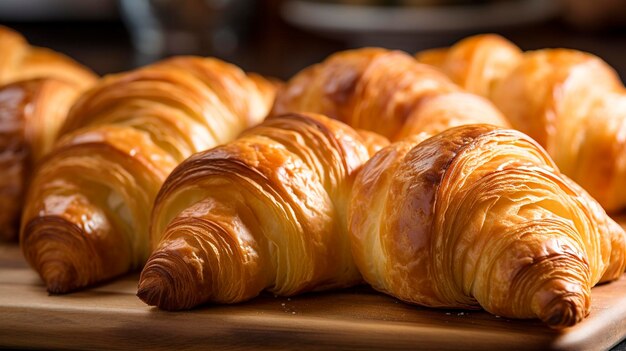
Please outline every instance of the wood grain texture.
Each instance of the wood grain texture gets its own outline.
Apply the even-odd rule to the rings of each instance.
[[[16,246],[0,246],[0,347],[17,348],[121,349],[195,349],[200,348],[247,349],[422,349],[449,350],[461,348],[467,350],[502,349],[513,350],[542,349],[565,350],[605,350],[626,337],[626,278],[592,289],[593,304],[591,315],[577,326],[558,332],[549,329],[536,321],[515,321],[496,317],[484,312],[426,309],[407,305],[365,287],[360,287],[329,293],[308,294],[290,299],[265,295],[246,303],[229,306],[208,306],[188,312],[165,312],[146,306],[135,296],[137,276],[131,275],[86,291],[67,295],[49,296],[37,275],[26,266]]]

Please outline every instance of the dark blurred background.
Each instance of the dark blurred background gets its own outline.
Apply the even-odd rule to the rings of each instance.
[[[448,45],[470,34],[489,32],[502,34],[526,50],[547,47],[568,47],[591,52],[601,57],[618,70],[622,77],[626,77],[626,2],[621,0],[488,0],[478,1],[456,0],[90,0],[1,0],[0,5],[0,23],[22,32],[32,44],[51,48],[66,53],[102,74],[126,70],[173,54],[193,54],[217,56],[239,65],[248,70],[286,79],[305,66],[321,60],[332,52],[353,47],[371,45],[402,49],[412,53],[422,49]]]

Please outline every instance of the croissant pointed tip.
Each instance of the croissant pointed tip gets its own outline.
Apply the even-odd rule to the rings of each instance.
[[[68,293],[111,278],[125,272],[128,269],[124,261],[118,258],[123,255],[116,256],[117,262],[102,254],[103,250],[95,250],[92,240],[97,236],[86,232],[81,226],[65,218],[57,216],[40,216],[29,221],[25,227],[21,243],[24,256],[31,266],[37,271],[44,282],[48,291],[53,294],[61,294]]]
[[[75,281],[72,267],[59,261],[49,263],[43,263],[40,273],[41,277],[44,282],[49,293],[54,294],[64,294],[70,292],[75,288],[74,283]]]
[[[176,310],[168,302],[167,298],[172,292],[162,283],[163,279],[161,277],[155,276],[149,272],[145,278],[143,273],[138,288],[136,296],[137,295],[143,302],[150,306],[156,306],[162,309],[169,310]]]
[[[190,269],[180,253],[175,250],[157,250],[148,261],[141,274],[140,281],[138,287],[137,296],[148,305],[157,307],[164,310],[173,311],[190,309],[198,305],[207,300],[206,291],[199,291],[192,273]]]
[[[560,296],[553,299],[548,305],[544,312],[539,315],[539,318],[543,321],[550,327],[556,329],[560,329],[572,326],[582,321],[587,314],[587,309],[585,308],[584,297],[576,295],[572,295],[568,296]]]
[[[145,303],[151,306],[156,306],[158,301],[161,294],[160,290],[157,284],[155,284],[156,280],[142,279],[139,283],[137,291],[136,296],[140,299]]]

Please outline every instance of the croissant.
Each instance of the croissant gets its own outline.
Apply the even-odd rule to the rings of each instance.
[[[370,146],[354,130],[343,124],[320,115],[308,114],[290,114],[268,119],[260,125],[245,132],[235,141],[194,155],[179,165],[168,178],[157,196],[152,216],[151,239],[155,248],[141,274],[137,295],[146,303],[167,310],[187,309],[207,302],[234,303],[250,299],[266,289],[276,294],[288,296],[306,291],[348,286],[358,283],[361,279],[352,259],[347,231],[347,209],[354,172],[369,158],[368,149],[374,150],[382,146],[380,138],[369,138]]]
[[[617,279],[626,267],[626,234],[584,190],[559,172],[545,151],[531,138],[517,131],[485,125],[471,125],[449,129],[420,143],[409,138],[384,148],[365,164],[355,180],[349,210],[349,229],[354,259],[365,280],[375,288],[410,303],[433,307],[475,309],[481,307],[491,313],[512,318],[538,318],[554,329],[570,326],[580,321],[589,313],[590,288],[597,283]]]
[[[307,111],[323,114],[341,121],[355,128],[376,132],[392,140],[397,140],[406,136],[420,133],[435,134],[453,126],[476,123],[484,123],[510,127],[504,116],[486,99],[463,91],[442,73],[423,64],[416,63],[414,59],[406,53],[376,48],[365,48],[336,53],[321,63],[308,67],[296,75],[278,92],[272,114],[276,115],[292,111]]]
[[[22,219],[21,244],[26,259],[39,274],[51,293],[63,293],[94,284],[140,267],[146,260],[150,251],[148,232],[150,213],[154,199],[161,185],[172,169],[192,153],[226,142],[248,127],[260,122],[270,110],[276,85],[258,76],[247,75],[238,68],[218,60],[189,57],[177,57],[133,71],[103,78],[96,86],[82,95],[72,108],[61,131],[64,135],[41,164],[32,181]]]
[[[30,47],[21,35],[0,25],[0,195],[0,239],[13,240],[18,236],[19,218],[23,204],[24,193],[34,166],[51,148],[53,143],[71,105],[83,88],[95,82],[96,76],[87,69],[61,54],[45,49]]]
[[[607,64],[596,56],[574,50],[562,49],[547,49],[522,53],[520,49],[505,39],[494,35],[482,35],[463,40],[448,49],[442,49],[418,54],[418,59],[436,66],[468,90],[490,98],[509,120],[513,127],[531,136],[545,148],[564,174],[569,176],[584,188],[610,212],[615,212],[626,207],[626,164],[622,159],[626,156],[626,142],[622,136],[626,127],[626,92],[616,72]]]

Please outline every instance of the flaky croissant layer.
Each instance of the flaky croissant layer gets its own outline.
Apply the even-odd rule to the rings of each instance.
[[[264,119],[273,101],[274,85],[258,76],[248,75],[236,67],[216,59],[192,57],[175,57],[134,71],[105,77],[93,88],[83,94],[73,107],[61,131],[65,135],[46,158],[32,181],[22,221],[21,244],[26,259],[39,273],[51,293],[64,293],[103,281],[142,266],[150,251],[148,235],[150,213],[155,196],[166,177],[177,164],[193,153],[230,140],[246,128]]]
[[[360,276],[351,257],[347,231],[347,205],[354,173],[369,157],[368,150],[380,149],[383,139],[369,135],[366,143],[357,132],[337,121],[313,114],[291,114],[269,119],[260,125],[247,131],[235,141],[195,155],[179,165],[168,178],[157,197],[152,217],[151,236],[155,248],[141,274],[137,295],[148,304],[169,310],[187,309],[206,302],[235,303],[254,297],[265,289],[280,295],[291,295],[306,291],[349,286],[359,282]]]
[[[474,125],[454,128],[419,143],[411,139],[398,142],[383,149],[367,162],[355,181],[349,213],[353,256],[366,281],[378,289],[405,301],[427,306],[453,308],[483,308],[494,314],[515,318],[539,318],[552,327],[559,328],[576,324],[589,313],[590,290],[597,282],[618,279],[626,266],[626,234],[585,191],[560,173],[542,148],[523,133],[484,125]]]

